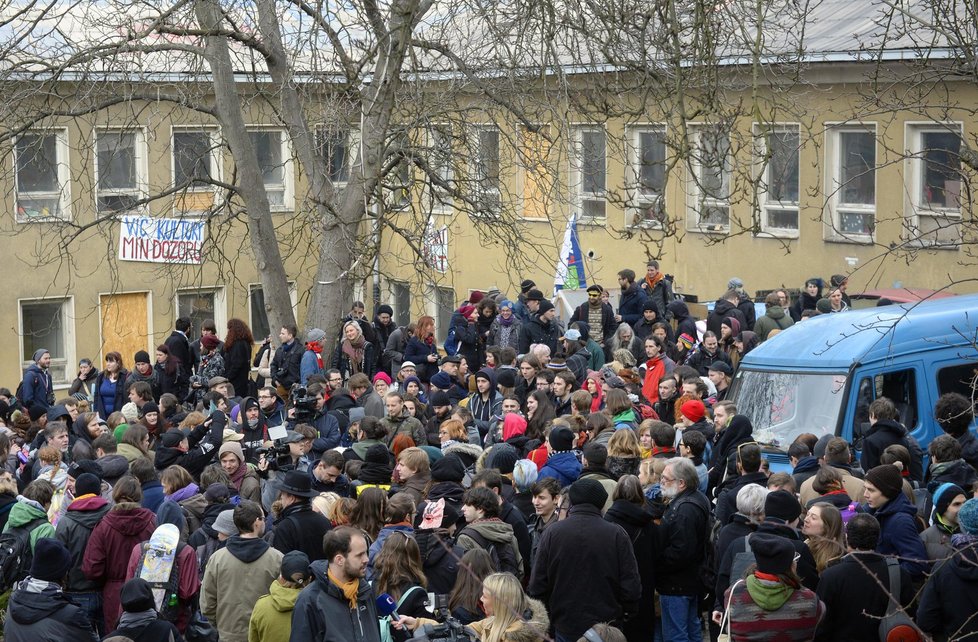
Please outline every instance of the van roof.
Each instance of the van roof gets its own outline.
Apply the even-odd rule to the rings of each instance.
[[[760,345],[743,358],[741,364],[748,369],[767,369],[847,371],[854,362],[869,363],[932,349],[937,346],[959,346],[974,349],[973,344],[978,326],[978,293],[925,301],[917,304],[902,304],[847,311],[843,313],[819,315],[795,325]]]

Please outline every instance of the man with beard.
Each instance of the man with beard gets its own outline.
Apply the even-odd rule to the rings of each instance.
[[[248,397],[243,400],[239,424],[236,431],[243,435],[241,445],[247,463],[258,465],[259,455],[257,451],[269,440],[268,426],[262,413],[259,402],[252,398]]]
[[[268,426],[278,426],[285,424],[285,413],[284,404],[278,396],[274,387],[266,386],[258,390],[258,403],[260,407],[262,417]]]
[[[376,339],[375,345],[378,356],[377,364],[379,371],[390,372],[390,357],[385,357],[386,351],[383,349],[386,347],[392,333],[397,329],[397,325],[392,321],[393,311],[391,305],[383,304],[378,307],[376,315],[373,321],[372,326]]]
[[[440,439],[438,434],[441,424],[451,416],[452,410],[452,405],[447,393],[441,390],[431,393],[430,400],[431,407],[434,413],[427,423],[425,429],[427,437],[427,443],[422,445],[427,445],[440,447]]]
[[[669,376],[660,380],[658,386],[658,400],[653,404],[653,408],[660,420],[670,425],[676,424],[675,411],[675,402],[679,396],[678,386],[675,377]]]

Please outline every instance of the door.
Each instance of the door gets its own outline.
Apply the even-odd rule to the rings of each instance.
[[[119,352],[122,356],[122,361],[127,370],[132,370],[135,352],[142,350],[150,351],[151,362],[154,362],[153,353],[154,346],[150,346],[149,309],[149,293],[144,292],[100,295],[101,343],[102,361],[107,352]]]

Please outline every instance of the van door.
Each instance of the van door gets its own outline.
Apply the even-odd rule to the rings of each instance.
[[[923,365],[920,361],[895,364],[882,371],[864,370],[857,372],[854,403],[855,407],[851,415],[853,419],[852,431],[854,448],[860,451],[862,438],[869,432],[869,406],[878,397],[887,397],[895,404],[898,412],[898,421],[905,426],[913,437],[919,441],[926,434],[927,429],[922,419],[927,413],[921,401],[929,396],[924,388]]]
[[[933,417],[933,409],[941,395],[952,393],[958,393],[971,400],[978,399],[978,357],[967,359],[961,358],[960,352],[955,349],[953,357],[945,360],[935,361],[931,366],[933,375],[929,379],[930,405],[931,411],[927,417],[928,423],[933,424],[931,439],[944,433]],[[976,431],[978,424],[974,418],[971,423],[971,430]]]

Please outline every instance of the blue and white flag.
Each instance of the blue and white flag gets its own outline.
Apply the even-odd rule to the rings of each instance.
[[[556,265],[554,295],[561,289],[578,289],[587,287],[583,259],[578,236],[576,218],[576,214],[572,214],[568,222],[558,260]]]

